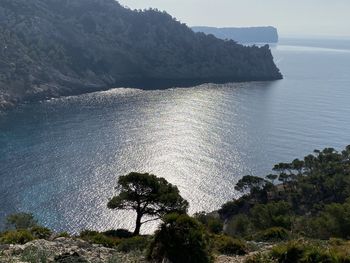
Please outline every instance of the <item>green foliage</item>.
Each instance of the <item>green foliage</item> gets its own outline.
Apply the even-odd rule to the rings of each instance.
[[[277,260],[273,259],[269,254],[265,253],[257,253],[255,254],[250,256],[245,259],[244,263],[277,263]]]
[[[331,237],[346,238],[350,238],[350,198],[343,204],[338,204],[334,203],[325,206],[324,209],[317,214],[313,216],[306,216],[300,219],[300,222],[298,222],[296,230],[304,233],[311,237],[324,239],[328,239]]]
[[[57,234],[57,238],[61,237],[68,238],[70,237],[70,234],[67,232],[61,232]]]
[[[218,234],[222,232],[223,228],[223,223],[219,218],[214,215],[205,213],[206,212],[199,212],[194,215],[194,218],[200,222],[206,227],[207,231],[211,233]]]
[[[123,239],[122,239],[117,247],[117,249],[118,251],[127,253],[133,251],[143,251],[148,247],[149,243],[149,239],[148,237],[140,236],[134,236],[134,237]]]
[[[249,196],[242,196],[242,197],[236,200],[232,201],[230,201],[222,205],[218,212],[221,218],[223,219],[227,219],[232,217],[236,215],[244,213],[244,214],[248,213],[252,205]]]
[[[279,202],[271,202],[267,204],[258,204],[253,207],[250,212],[251,216],[251,220],[256,229],[265,229],[273,227],[282,227],[290,230],[292,218],[292,211],[291,206],[289,203],[282,201]]]
[[[23,252],[21,255],[21,260],[25,262],[32,263],[45,263],[49,262],[48,259],[50,257],[50,253],[47,251],[42,249],[31,247],[27,247]]]
[[[6,217],[6,224],[8,228],[21,229],[27,229],[38,226],[37,225],[37,222],[32,214],[24,213],[19,213],[15,214],[12,214]]]
[[[120,242],[120,240],[116,238],[109,237],[103,234],[96,231],[85,230],[80,233],[80,238],[82,238],[84,240],[94,244],[100,244],[106,247],[116,247]]]
[[[115,1],[105,0],[77,0],[73,1],[43,0],[15,0],[1,0],[0,7],[3,22],[0,27],[0,42],[7,47],[0,55],[3,70],[0,74],[0,83],[1,91],[8,91],[7,94],[26,99],[34,97],[38,99],[56,95],[62,95],[97,89],[119,86],[128,86],[141,88],[183,86],[206,82],[226,82],[252,80],[269,80],[278,79],[282,77],[274,62],[269,46],[243,46],[231,41],[224,41],[203,33],[195,33],[184,24],[182,24],[168,14],[154,9],[144,10],[131,10],[123,7]],[[39,92],[36,86],[48,87]],[[49,84],[53,84],[56,88],[51,90]]]
[[[102,233],[103,234],[109,237],[120,238],[129,238],[133,236],[133,234],[129,231],[125,229],[118,229],[116,230],[109,230]]]
[[[266,230],[273,227],[280,227],[290,230],[297,234],[315,238],[327,239],[331,237],[350,238],[350,201],[346,201],[350,196],[350,146],[347,146],[341,153],[331,148],[327,148],[321,151],[315,149],[314,154],[305,156],[303,160],[296,159],[289,163],[280,163],[275,165],[273,169],[276,174],[270,174],[265,177],[271,182],[255,176],[244,176],[237,184],[235,189],[246,194],[236,200],[231,201],[223,205],[219,212],[221,218],[227,222],[225,232],[231,235],[257,236],[254,232]],[[277,178],[281,183],[277,185],[272,184]]]
[[[247,245],[242,241],[228,236],[222,235],[217,235],[219,236],[215,236],[214,241],[213,239],[215,249],[218,253],[226,255],[245,255],[247,252]]]
[[[290,238],[290,232],[287,230],[281,227],[274,227],[258,232],[254,238],[254,240],[267,242],[276,241],[281,241],[286,240]]]
[[[210,218],[208,221],[207,226],[207,230],[212,233],[217,234],[221,233],[223,229],[223,223],[217,218]]]
[[[237,236],[242,237],[246,236],[250,233],[252,228],[252,224],[250,220],[247,215],[243,214],[238,214],[229,220],[226,225],[225,233],[232,236]]]
[[[208,238],[204,229],[196,220],[186,215],[171,214],[164,217],[164,222],[156,232],[148,253],[148,258],[156,262],[161,262],[165,258],[174,263],[189,263],[196,262],[201,263],[212,262],[212,259],[210,255]]]
[[[43,227],[39,226],[35,226],[30,229],[31,234],[37,239],[47,239],[52,235],[52,231],[50,229]]]
[[[3,233],[0,238],[0,243],[7,244],[24,244],[30,241],[34,240],[34,238],[32,234],[28,230],[24,229],[20,229],[18,230],[10,230]]]
[[[276,259],[281,263],[322,263],[320,262],[328,263],[332,263],[349,262],[349,258],[347,259],[340,255],[338,255],[336,250],[331,248],[332,249],[326,249],[322,246],[318,244],[307,243],[299,241],[294,241],[286,244],[278,245],[272,249],[271,256]]]
[[[154,175],[146,173],[143,174],[134,172],[127,175],[119,177],[117,189],[119,190],[119,195],[112,198],[107,205],[109,209],[132,209],[137,213],[135,230],[134,231],[134,235],[138,235],[140,232],[141,225],[152,219],[141,222],[143,216],[147,215],[154,218],[160,218],[166,214],[174,212],[182,213],[186,213],[188,206],[188,202],[182,198],[177,187],[169,183],[163,178],[159,178]]]
[[[30,241],[34,239],[48,239],[52,235],[52,231],[50,229],[40,226],[37,221],[32,214],[24,213],[18,213],[7,216],[6,221],[6,225],[8,229],[19,230],[17,231],[11,231],[5,232],[4,236],[9,235],[7,238],[9,240],[20,240],[16,242],[18,243],[25,242],[21,240],[21,236],[23,236],[23,240],[27,240],[26,242]],[[24,230],[26,231],[19,231]]]
[[[261,192],[263,190],[272,186],[271,183],[262,178],[254,176],[249,175],[243,176],[243,178],[238,181],[234,189],[242,193],[248,193],[251,195],[257,194]]]

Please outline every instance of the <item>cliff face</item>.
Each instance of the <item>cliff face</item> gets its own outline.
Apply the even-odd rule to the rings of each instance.
[[[184,86],[208,82],[218,82],[281,79],[281,75],[274,63],[269,47],[244,47],[231,41],[225,41],[200,33],[195,33],[185,25],[178,22],[168,14],[156,10],[134,11],[123,7],[113,0],[1,0],[0,8],[0,108],[19,101],[34,100],[65,95],[70,95],[121,86],[144,88],[165,88],[177,85]]]
[[[212,34],[218,38],[223,39],[230,39],[236,41],[240,43],[277,43],[279,38],[277,29],[271,26],[263,27],[258,27],[236,28],[224,28],[208,27],[200,26],[191,28],[196,32],[202,32],[206,34]]]

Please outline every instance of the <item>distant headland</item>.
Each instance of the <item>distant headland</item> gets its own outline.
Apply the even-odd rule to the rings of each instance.
[[[239,43],[277,43],[279,38],[278,36],[278,32],[276,28],[271,26],[261,27],[244,27],[240,28],[232,27],[221,28],[211,27],[199,26],[197,27],[192,27],[192,30],[196,32],[202,32],[206,34],[211,34],[220,39],[228,39],[233,40]]]
[[[180,86],[192,86],[198,84],[212,82],[217,83],[247,81],[260,81],[281,79],[282,75],[274,63],[269,47],[246,47],[231,41],[226,41],[200,33],[194,33],[191,29],[168,14],[155,9],[142,10],[133,10],[123,7],[115,0],[74,0],[70,1],[50,0],[1,0],[0,5],[0,15],[2,22],[0,26],[0,109],[24,101],[35,101],[59,96],[72,95],[124,86],[147,89],[156,89]]]

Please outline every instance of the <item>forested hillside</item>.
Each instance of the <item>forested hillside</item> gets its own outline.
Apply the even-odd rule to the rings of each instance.
[[[122,6],[113,0],[0,0],[0,107],[26,100],[35,100],[63,95],[69,95],[127,85],[140,88],[163,88],[180,85],[184,86],[207,82],[220,82],[266,80],[274,80],[282,77],[274,62],[268,46],[260,47],[244,47],[232,41],[225,41],[200,33],[195,33],[189,28],[166,13],[155,10],[131,10]]]
[[[279,38],[278,33],[276,28],[271,26],[261,27],[256,27],[236,28],[232,27],[222,28],[199,26],[197,27],[192,27],[192,30],[196,32],[202,32],[208,34],[212,34],[218,38],[223,39],[231,39],[240,43],[277,43]]]

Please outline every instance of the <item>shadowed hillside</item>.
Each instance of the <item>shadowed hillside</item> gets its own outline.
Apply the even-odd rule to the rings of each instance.
[[[235,28],[222,28],[210,27],[200,26],[191,28],[196,32],[202,32],[207,34],[211,34],[218,38],[223,39],[231,39],[240,43],[278,43],[278,33],[276,28],[270,26],[266,27],[257,27]]]
[[[274,62],[268,46],[260,47],[244,47],[231,41],[225,41],[200,33],[195,33],[189,28],[166,13],[155,10],[134,11],[123,7],[114,0],[1,0],[0,8],[0,106],[26,100],[35,100],[63,95],[69,95],[121,86],[127,86],[150,89],[177,86],[185,86],[207,82],[223,82],[265,80],[274,80],[282,77]]]

